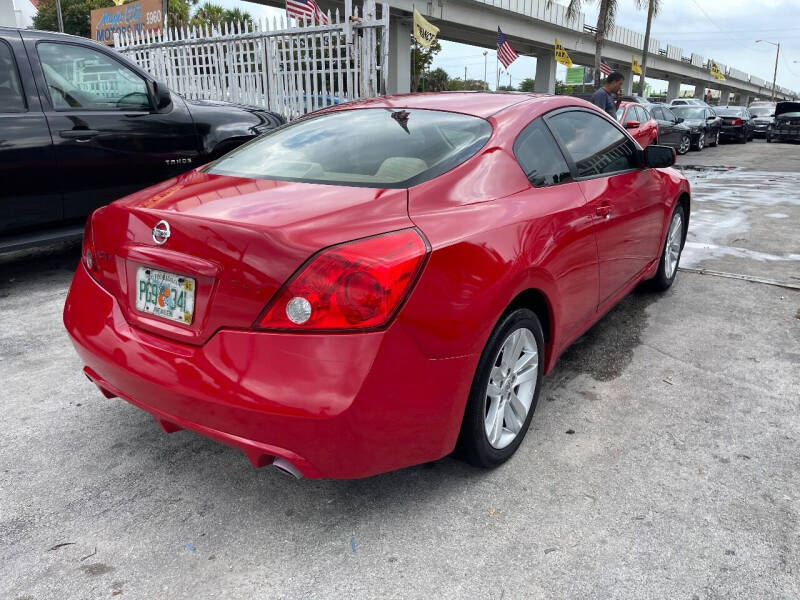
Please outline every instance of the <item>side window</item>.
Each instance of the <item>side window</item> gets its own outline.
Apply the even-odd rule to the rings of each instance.
[[[46,80],[49,94],[54,108],[59,111],[80,110],[150,110],[150,101],[145,82],[140,76],[122,64],[103,53],[89,48],[70,44],[48,43],[39,43],[37,48]]]
[[[0,39],[0,113],[5,113],[26,112],[26,105],[16,64],[10,46],[4,41]]]
[[[576,164],[579,177],[588,177],[638,168],[636,145],[616,127],[601,117],[584,111],[568,111],[551,116],[548,121]]]
[[[518,136],[513,147],[514,153],[520,165],[533,186],[540,187],[563,183],[571,180],[570,170],[558,146],[547,128],[541,119],[536,119],[525,128]]]
[[[641,122],[643,123],[650,120],[651,117],[649,112],[644,108],[642,107],[638,107],[638,109],[641,115]]]
[[[663,110],[659,107],[654,107],[650,112],[654,119],[659,120],[667,120],[664,115]]]
[[[670,109],[666,108],[661,108],[663,115],[664,113],[664,118],[666,121],[673,122],[677,121],[677,117],[676,116]]]

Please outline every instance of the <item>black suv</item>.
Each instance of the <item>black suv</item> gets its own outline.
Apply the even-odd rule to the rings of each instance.
[[[93,209],[125,195],[205,163],[284,122],[280,115],[261,109],[218,102],[185,100],[114,50],[87,39],[63,34],[0,27],[0,226],[0,252],[81,235],[85,218]]]

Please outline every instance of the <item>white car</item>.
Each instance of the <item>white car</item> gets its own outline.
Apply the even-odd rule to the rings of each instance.
[[[692,98],[677,98],[679,99],[674,99],[670,102],[670,106],[687,105],[698,106],[702,106],[706,107],[711,106],[703,100]]]

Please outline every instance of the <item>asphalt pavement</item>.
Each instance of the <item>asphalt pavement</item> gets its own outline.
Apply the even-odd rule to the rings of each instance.
[[[186,431],[165,435],[150,416],[119,399],[107,400],[80,374],[81,365],[61,325],[61,310],[79,251],[73,244],[0,259],[0,366],[3,406],[0,422],[0,599],[171,598],[459,598],[794,599],[800,597],[800,295],[800,239],[796,225],[800,216],[800,145],[755,143],[692,151],[679,161],[694,184],[693,215],[686,262],[690,269],[717,271],[725,276],[683,272],[666,295],[636,290],[573,346],[545,382],[531,431],[513,460],[492,471],[477,470],[451,458],[359,481],[294,480],[270,468],[255,470],[241,453]]]

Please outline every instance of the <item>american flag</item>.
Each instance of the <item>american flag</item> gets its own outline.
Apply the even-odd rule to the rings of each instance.
[[[601,61],[600,65],[600,69],[602,73],[606,76],[607,76],[613,72],[613,69],[606,63],[602,61]]]
[[[323,24],[328,24],[329,20],[327,16],[319,7],[314,0],[286,0],[286,9],[287,17],[293,17],[302,20],[317,21]]]
[[[506,69],[518,58],[518,54],[514,50],[498,26],[497,50],[497,54],[500,61]]]

